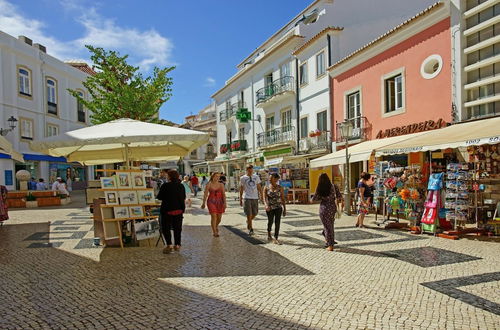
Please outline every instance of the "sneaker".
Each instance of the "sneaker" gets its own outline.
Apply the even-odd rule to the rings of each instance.
[[[249,234],[250,236],[254,235],[254,230],[253,229],[249,229]]]

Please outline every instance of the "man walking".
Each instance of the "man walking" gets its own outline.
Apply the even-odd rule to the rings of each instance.
[[[194,197],[197,197],[197,193],[199,189],[199,181],[196,175],[197,174],[193,174],[193,176],[191,178],[191,184],[193,189]]]
[[[247,218],[247,228],[249,231],[249,236],[254,234],[252,222],[258,213],[258,203],[259,199],[263,202],[262,192],[261,181],[258,175],[254,174],[252,165],[248,165],[246,168],[246,175],[243,175],[240,179],[239,198],[240,202],[240,206],[243,206],[245,214]]]

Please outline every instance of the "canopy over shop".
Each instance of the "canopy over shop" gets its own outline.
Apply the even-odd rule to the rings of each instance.
[[[24,160],[23,155],[18,152],[14,150],[12,144],[6,139],[2,136],[0,136],[0,153],[3,154],[10,156],[13,159],[20,162],[24,162]]]

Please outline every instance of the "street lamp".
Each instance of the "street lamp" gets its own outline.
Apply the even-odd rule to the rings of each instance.
[[[350,120],[346,120],[340,124],[341,135],[345,141],[346,163],[344,169],[345,184],[344,187],[345,200],[344,211],[347,215],[351,216],[351,204],[350,183],[350,171],[349,166],[350,168],[349,160],[350,156],[348,150],[349,139],[352,135],[353,129],[354,128],[353,124]]]
[[[0,136],[5,136],[10,132],[15,129],[18,120],[13,116],[12,116],[6,121],[8,121],[9,129],[6,129],[0,128]]]

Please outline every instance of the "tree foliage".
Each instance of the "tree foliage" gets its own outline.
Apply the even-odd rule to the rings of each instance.
[[[149,122],[158,122],[160,106],[172,96],[172,78],[167,75],[176,67],[154,68],[151,76],[145,77],[139,72],[139,67],[135,67],[127,63],[128,55],[122,56],[117,52],[87,45],[86,47],[91,53],[92,67],[96,74],[88,77],[83,83],[88,92],[90,97],[86,99],[82,98],[76,90],[67,91],[92,112],[91,117],[92,124],[98,124],[121,118],[129,118]]]

